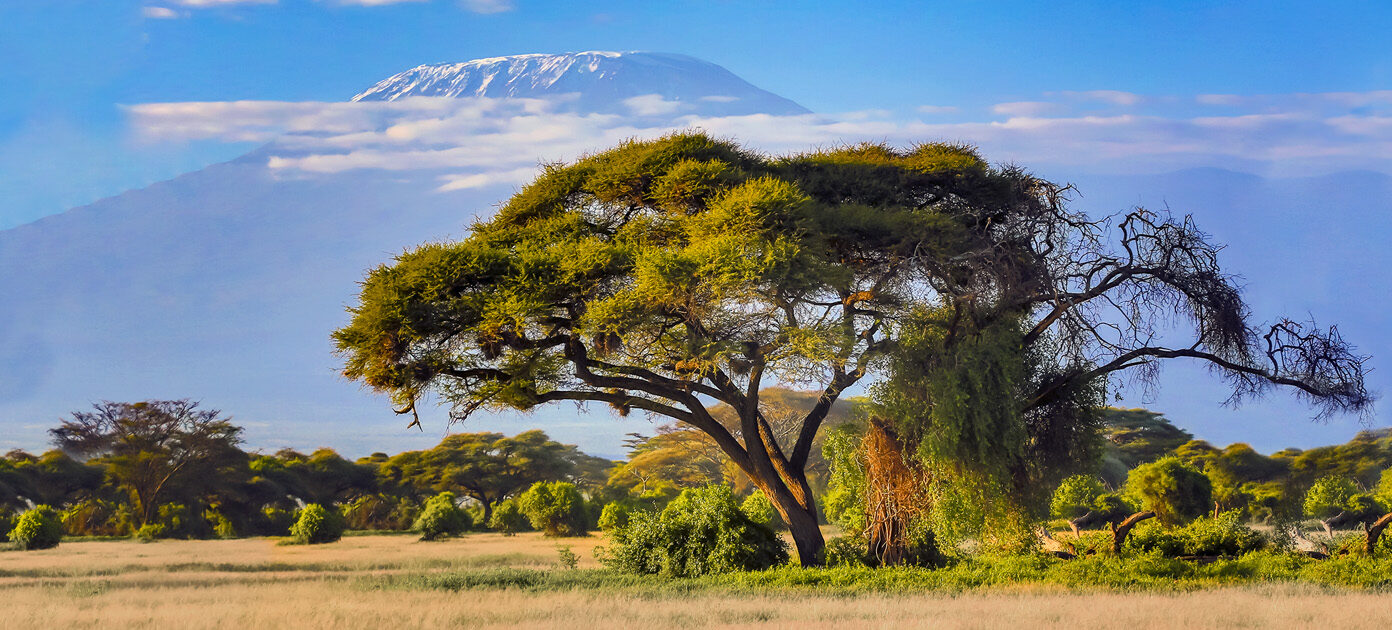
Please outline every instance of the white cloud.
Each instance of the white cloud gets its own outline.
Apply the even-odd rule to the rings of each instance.
[[[1026,108],[1010,108],[1003,118],[945,123],[900,119],[890,112],[871,110],[832,115],[696,117],[682,114],[676,103],[648,96],[627,103],[641,117],[572,113],[552,99],[409,98],[388,102],[267,102],[157,103],[125,108],[138,138],[151,143],[208,140],[270,142],[268,166],[279,173],[307,175],[369,169],[396,171],[428,170],[440,178],[440,191],[527,181],[541,162],[570,159],[630,138],[648,138],[679,129],[698,128],[765,152],[782,153],[863,141],[882,141],[901,146],[935,140],[975,143],[994,161],[1020,163],[1035,168],[1065,167],[1084,172],[1151,172],[1196,166],[1235,166],[1274,174],[1360,168],[1392,172],[1392,114],[1334,105],[1334,103],[1378,103],[1381,95],[1291,95],[1267,98],[1250,111],[1240,108],[1229,115],[1196,117],[1161,113],[1075,116],[1020,115]]]
[[[1108,90],[1092,90],[1090,91],[1065,91],[1057,93],[1069,99],[1085,101],[1098,101],[1113,105],[1129,107],[1142,103],[1145,99],[1140,95],[1124,91]]]
[[[704,96],[700,98],[700,101],[722,103],[731,103],[740,100],[739,97],[719,95],[713,95],[711,96]]]
[[[149,19],[176,19],[182,16],[179,13],[167,7],[153,6],[147,6],[142,8],[142,16]]]
[[[515,5],[513,0],[460,0],[460,6],[471,12],[482,14],[493,14],[511,11],[515,9]]]
[[[623,100],[623,104],[636,116],[660,116],[673,114],[681,109],[681,103],[677,101],[668,101],[658,94],[652,94],[632,97]]]
[[[1052,102],[1030,101],[997,103],[991,109],[993,113],[1010,116],[1034,116],[1061,110],[1061,105]]]

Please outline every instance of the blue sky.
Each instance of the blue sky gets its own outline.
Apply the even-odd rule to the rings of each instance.
[[[1047,100],[1061,92],[1107,90],[1154,97],[1182,97],[1166,106],[1166,115],[1200,114],[1203,108],[1183,99],[1202,94],[1277,95],[1380,90],[1392,84],[1392,59],[1384,36],[1392,25],[1392,6],[1381,3],[1187,2],[953,2],[548,2],[536,0],[44,0],[0,0],[0,199],[0,229],[239,155],[250,145],[211,140],[154,143],[135,141],[124,105],[185,101],[329,101],[345,99],[376,80],[417,64],[521,53],[587,50],[654,50],[689,54],[724,66],[759,86],[821,112],[884,110],[903,117],[929,109],[937,122],[978,120],[998,103]]]
[[[386,77],[416,65],[537,52],[636,50],[682,53],[721,65],[755,85],[798,102],[818,115],[676,119],[775,152],[837,142],[955,140],[978,144],[993,161],[1022,163],[1051,179],[1084,182],[1084,209],[1112,211],[1133,203],[1164,204],[1199,215],[1200,223],[1233,247],[1225,258],[1247,273],[1258,319],[1309,313],[1348,325],[1352,340],[1374,355],[1385,354],[1392,322],[1377,301],[1347,299],[1356,292],[1385,292],[1389,220],[1369,217],[1392,202],[1363,203],[1365,189],[1339,182],[1372,182],[1365,191],[1388,190],[1385,176],[1392,170],[1392,3],[1052,2],[548,2],[535,0],[0,0],[0,231],[232,158],[273,142],[267,169],[285,177],[429,171],[441,190],[486,194],[528,181],[541,160],[566,159],[631,136],[665,132],[616,116],[536,115],[521,105],[462,101],[346,104],[348,98]],[[1202,435],[1221,443],[1248,439],[1264,449],[1344,441],[1360,428],[1353,419],[1272,431],[1308,414],[1285,398],[1217,417],[1222,388],[1193,366],[1180,369],[1154,405],[1177,418],[1219,417]],[[1221,178],[1211,168],[1263,176],[1240,199],[1206,194]],[[1318,203],[1340,194],[1332,228]],[[1331,174],[1335,179],[1287,185],[1295,176]],[[1375,384],[1392,386],[1375,364]]]

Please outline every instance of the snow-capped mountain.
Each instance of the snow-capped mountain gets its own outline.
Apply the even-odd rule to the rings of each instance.
[[[366,270],[423,241],[462,237],[475,213],[487,213],[516,189],[516,179],[453,190],[441,187],[440,170],[393,165],[334,172],[298,171],[290,175],[270,164],[279,156],[302,156],[299,144],[277,141],[248,155],[0,232],[0,452],[17,447],[42,448],[56,419],[96,401],[191,397],[233,415],[247,428],[251,447],[332,445],[354,453],[428,447],[439,440],[445,423],[428,421],[425,433],[405,433],[386,403],[341,378],[328,334],[341,324]],[[547,97],[574,113],[604,112],[659,128],[676,116],[807,112],[795,103],[759,89],[718,66],[687,57],[652,53],[580,53],[497,58],[409,70],[381,82],[354,100],[391,100],[409,96]],[[624,432],[651,430],[641,419],[622,424],[597,417],[577,423],[574,409],[555,409],[558,418],[471,425],[470,430],[521,431],[547,422],[550,435],[597,453],[618,454]],[[519,107],[480,108],[494,116],[515,115]],[[459,146],[458,152],[479,151],[477,146]]]
[[[419,66],[387,78],[351,99],[355,101],[388,101],[413,96],[517,98],[562,97],[564,106],[573,111],[637,114],[689,113],[710,116],[758,114],[791,115],[810,112],[792,101],[753,86],[720,66],[683,55],[642,52],[579,52],[563,54],[530,54],[481,59],[460,63]]]

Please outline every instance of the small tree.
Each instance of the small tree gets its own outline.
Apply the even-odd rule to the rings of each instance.
[[[20,550],[36,550],[57,547],[62,537],[62,528],[61,515],[51,507],[46,505],[39,505],[21,514],[9,534],[9,538]]]
[[[318,544],[334,542],[341,539],[344,529],[344,521],[337,511],[327,509],[319,504],[310,504],[301,510],[297,519],[290,531],[292,539],[296,542],[303,544]]]
[[[519,508],[534,528],[541,530],[548,536],[583,536],[586,532],[586,517],[583,498],[574,484],[563,482],[538,482],[519,497],[517,502]]]
[[[1052,517],[1066,519],[1076,536],[1082,529],[1105,523],[1117,523],[1135,510],[1120,497],[1107,491],[1100,479],[1090,475],[1075,475],[1064,480],[1054,494],[1050,506]]]
[[[487,523],[488,527],[507,536],[511,536],[518,532],[526,530],[529,521],[519,508],[517,500],[508,500],[499,504],[493,512]]]
[[[467,518],[463,511],[457,506],[455,494],[448,492],[444,492],[427,501],[419,516],[413,524],[412,529],[421,534],[421,540],[435,540],[442,537],[457,535],[465,531]]]
[[[128,403],[103,402],[95,405],[93,412],[74,412],[72,418],[50,431],[56,444],[65,451],[105,459],[109,473],[130,495],[136,509],[139,526],[151,525],[158,518],[160,506],[172,489],[181,485],[215,489],[223,469],[231,464],[245,461],[245,454],[237,448],[242,429],[234,425],[218,411],[199,409],[199,403],[185,399]]]
[[[1132,470],[1128,477],[1127,491],[1136,498],[1142,509],[1153,512],[1162,524],[1171,526],[1183,523],[1208,513],[1212,506],[1212,488],[1209,479],[1199,470],[1175,457],[1166,457],[1151,463],[1142,465]]]
[[[1306,493],[1303,506],[1306,515],[1319,521],[1328,535],[1332,537],[1334,529],[1348,525],[1376,520],[1382,511],[1373,496],[1363,492],[1353,480],[1343,476],[1331,475],[1318,479]]]

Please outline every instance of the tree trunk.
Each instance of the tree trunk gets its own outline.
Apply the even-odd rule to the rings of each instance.
[[[1392,522],[1392,513],[1388,513],[1376,520],[1371,527],[1365,522],[1364,527],[1366,536],[1365,541],[1365,553],[1370,556],[1374,555],[1377,543],[1383,532]]]
[[[1133,514],[1122,521],[1119,526],[1114,522],[1109,523],[1113,535],[1112,548],[1113,553],[1119,555],[1121,552],[1125,539],[1134,526],[1143,521],[1156,516],[1154,512],[1148,511],[1144,511]]]
[[[804,567],[819,566],[824,563],[823,552],[825,544],[814,506],[814,509],[799,509],[783,515],[793,539],[800,563]]]
[[[800,564],[805,567],[820,566],[824,561],[822,554],[825,544],[810,488],[804,479],[786,480],[799,485],[803,491],[803,496],[808,497],[806,506],[790,491],[769,491],[767,487],[755,480],[760,489],[771,502],[786,524],[793,539]]]
[[[481,526],[486,528],[491,520],[492,508],[492,501],[485,499],[480,501],[483,510]]]

